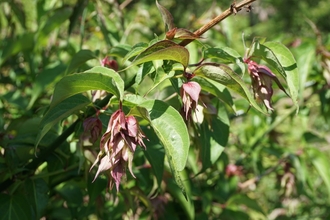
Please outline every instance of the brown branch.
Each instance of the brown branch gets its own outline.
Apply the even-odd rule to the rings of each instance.
[[[209,22],[194,32],[195,35],[200,36],[216,25],[223,20],[233,14],[235,14],[239,11],[244,7],[249,7],[252,2],[257,1],[255,0],[243,0],[243,1],[237,4],[235,2],[226,10],[221,14],[214,18]],[[180,44],[181,46],[185,46],[189,44],[189,43],[193,41],[193,39],[185,39],[187,40],[183,40]]]

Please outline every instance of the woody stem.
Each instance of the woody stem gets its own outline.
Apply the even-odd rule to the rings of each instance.
[[[206,32],[220,22],[226,18],[233,14],[235,14],[243,8],[243,7],[248,6],[253,2],[257,0],[243,0],[243,1],[237,4],[235,3],[232,4],[229,8],[206,24],[194,32],[195,35],[200,36]],[[181,46],[185,46],[189,44],[189,43],[193,41],[193,39],[184,39],[180,44]]]

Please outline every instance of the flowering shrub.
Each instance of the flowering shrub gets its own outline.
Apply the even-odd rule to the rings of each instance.
[[[327,158],[329,107],[329,53],[316,26],[310,23],[318,39],[295,39],[267,36],[270,41],[256,37],[260,28],[244,26],[247,21],[253,22],[265,3],[253,0],[216,4],[196,21],[194,15],[210,6],[207,2],[197,1],[171,3],[164,1],[153,4],[131,1],[56,1],[46,0],[33,3],[18,0],[0,2],[0,35],[3,39],[0,49],[0,110],[3,116],[0,120],[0,211],[2,219],[226,219],[277,219],[283,214],[287,218],[327,218],[329,203],[318,195],[330,194],[330,164]],[[241,32],[248,34],[243,38],[250,44],[240,43]],[[243,14],[251,13],[251,20]],[[282,39],[282,44],[272,39]],[[195,32],[191,30],[201,25]]]

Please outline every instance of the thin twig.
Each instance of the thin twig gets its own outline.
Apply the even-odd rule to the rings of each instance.
[[[206,24],[194,32],[195,35],[200,36],[216,25],[223,20],[229,16],[233,14],[235,14],[239,11],[244,7],[248,6],[253,2],[257,0],[245,0],[237,4],[235,4],[233,3],[230,7],[221,14],[216,17]],[[185,46],[189,44],[189,43],[193,41],[193,39],[185,39],[187,40],[183,40],[180,44],[181,46]]]

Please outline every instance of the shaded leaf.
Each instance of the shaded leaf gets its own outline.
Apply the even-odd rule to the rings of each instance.
[[[93,59],[97,59],[97,57],[92,51],[88,50],[80,50],[74,55],[66,71],[66,74],[70,74],[72,73],[78,68],[84,64],[89,60]]]
[[[0,194],[0,214],[1,212],[0,219],[3,220],[16,220],[29,219],[33,219],[33,213],[31,212],[32,208],[26,199],[24,195],[16,195],[12,196],[5,194]]]
[[[151,165],[151,167],[156,177],[158,185],[159,188],[162,180],[163,180],[164,164],[165,153],[163,148],[154,132],[149,129],[145,128],[143,130],[148,140],[146,143],[147,146],[145,151],[143,151],[146,157]]]
[[[37,44],[42,44],[42,45],[47,43],[49,35],[51,32],[63,24],[69,18],[73,11],[74,10],[70,7],[63,7],[55,10],[54,9],[54,14],[51,15],[41,29],[40,29],[37,41],[39,43]]]
[[[27,199],[29,202],[34,208],[35,214],[36,212],[36,219],[40,219],[42,217],[43,213],[47,206],[48,200],[48,187],[46,183],[43,179],[38,179],[32,180],[28,179],[25,183],[25,188],[27,195]]]
[[[35,146],[36,148],[39,144],[41,140],[51,128],[52,128],[63,119],[67,117],[76,111],[81,109],[91,103],[91,101],[86,97],[80,94],[78,94],[63,100],[55,106],[47,111],[47,112],[44,116],[39,126],[40,126],[40,131],[35,141]]]
[[[227,113],[224,107],[220,107],[218,115],[222,118],[212,118],[209,125],[206,120],[202,124],[200,128],[201,147],[201,151],[200,155],[202,162],[203,167],[202,168],[202,172],[214,164],[219,158],[225,147],[228,141],[229,137],[229,118]]]
[[[2,45],[4,45],[4,47],[0,57],[0,65],[2,65],[9,57],[14,55],[20,52],[24,51],[28,51],[33,49],[34,45],[34,35],[36,34],[30,33],[26,33],[16,38],[8,39],[3,39],[2,41]]]
[[[204,57],[205,59],[210,58],[214,58],[218,59],[220,63],[227,64],[235,64],[239,66],[241,70],[241,73],[245,73],[245,69],[246,69],[243,59],[237,51],[231,48],[227,47],[223,47],[221,48],[209,48],[204,51]]]

